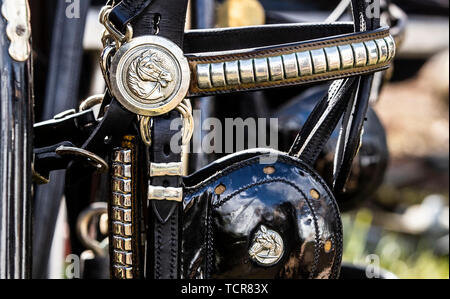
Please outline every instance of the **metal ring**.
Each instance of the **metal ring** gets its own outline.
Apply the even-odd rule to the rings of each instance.
[[[89,97],[80,104],[79,109],[80,111],[84,111],[89,109],[93,107],[102,103],[104,96],[104,94],[97,94],[99,95],[94,95]]]
[[[77,220],[77,234],[80,240],[84,246],[88,249],[92,250],[96,255],[101,256],[105,256],[106,254],[104,244],[104,242],[99,242],[98,240],[92,239],[89,235],[89,225],[91,221],[94,216],[100,216],[103,214],[108,213],[107,202],[97,202],[92,204],[80,214]]]
[[[152,142],[151,135],[151,118],[146,116],[142,116],[139,121],[140,127],[141,138],[145,145],[150,146],[151,146]]]
[[[118,47],[123,43],[127,42],[131,40],[133,36],[133,29],[130,23],[126,25],[126,30],[125,35],[121,32],[111,23],[109,19],[109,15],[112,10],[112,7],[108,6],[110,7],[104,7],[101,11],[99,16],[100,22],[101,23],[105,26],[106,30],[110,33],[117,42],[117,47]]]
[[[192,113],[192,107],[190,101],[186,99],[184,99],[182,103],[178,105],[176,109],[181,113],[183,120],[183,131],[182,144],[185,145],[189,143],[193,135],[194,131],[194,121]]]
[[[81,157],[86,158],[89,163],[96,168],[97,171],[101,173],[105,173],[108,171],[109,167],[105,160],[89,151],[80,148],[72,147],[61,146],[57,148],[55,152],[59,155],[66,155],[77,156]]]

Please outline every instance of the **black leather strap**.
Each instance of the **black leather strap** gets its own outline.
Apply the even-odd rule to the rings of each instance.
[[[148,278],[163,279],[174,279],[179,278],[179,260],[181,247],[179,241],[181,237],[180,231],[181,217],[181,203],[170,201],[150,200],[149,212],[150,216],[150,224],[148,234],[148,239],[151,245],[149,254],[150,262],[148,265]],[[150,151],[150,161],[153,163],[160,163],[181,162],[181,154],[175,153],[171,147],[172,138],[179,132],[171,129],[171,124],[174,119],[181,117],[177,111],[173,111],[165,116],[154,120],[152,139],[153,146]],[[153,177],[150,181],[152,186],[173,187],[180,187],[182,178],[173,176],[164,176],[162,177]]]
[[[350,174],[353,160],[357,153],[361,144],[361,136],[366,115],[368,110],[370,93],[372,84],[373,76],[367,76],[360,79],[359,88],[355,98],[355,102],[351,102],[352,105],[349,105],[343,119],[343,123],[340,136],[337,147],[334,169],[334,174],[333,189],[338,193],[343,192],[347,179]]]
[[[298,157],[310,165],[314,165],[319,155],[322,151],[327,142],[340,119],[347,105],[349,99],[355,91],[356,86],[355,81],[355,77],[343,80],[335,81],[330,88],[328,93],[315,108],[305,123],[289,151],[289,155]]]
[[[34,171],[42,177],[48,180],[50,176],[50,172],[54,170],[66,169],[73,158],[56,154],[56,149],[62,146],[71,147],[75,146],[71,142],[67,141],[66,141],[46,147],[39,148],[34,150],[35,159],[34,164]]]
[[[92,134],[84,143],[82,147],[84,149],[92,152],[104,158],[109,152],[111,148],[120,144],[121,139],[129,128],[132,122],[136,117],[136,115],[125,109],[114,99],[112,99],[103,118]],[[105,101],[109,101],[105,97]],[[109,97],[108,92],[106,97]]]
[[[229,51],[236,51],[244,49],[250,49],[295,43],[323,38],[328,38],[341,35],[354,33],[354,26],[352,22],[343,22],[341,23],[322,24],[324,23],[310,24],[295,23],[293,24],[283,24],[229,28],[202,29],[188,30],[184,36],[184,45],[183,49],[186,54]]]
[[[63,141],[68,141],[77,146],[81,146],[91,133],[97,124],[93,110],[89,109],[81,112],[68,115],[65,117],[57,119],[53,119],[35,124],[34,127],[34,147],[36,148],[47,147]]]
[[[181,236],[180,231],[181,204],[176,202],[150,200],[148,215],[149,223],[147,237],[149,244],[147,271],[147,278],[166,279],[172,279],[179,278],[179,261],[181,248],[179,244]],[[182,48],[187,6],[187,0],[154,0],[133,22],[135,36],[157,33],[161,36],[170,40]],[[172,130],[171,125],[173,121],[180,118],[179,112],[173,111],[165,115],[153,118],[152,137],[152,145],[149,149],[149,162],[160,163],[181,162],[180,152],[171,148],[171,143],[174,136],[178,134],[180,130]],[[181,177],[168,176],[166,177],[154,177],[149,180],[152,186],[171,187],[181,187]]]
[[[361,144],[361,137],[364,123],[369,105],[370,96],[373,80],[373,75],[359,77],[359,83],[356,87],[358,92],[352,104],[347,106],[347,110],[344,116],[334,161],[333,172],[333,191],[338,194],[344,191],[346,183],[351,172],[353,160],[357,153]],[[380,25],[380,19],[375,16],[374,12],[370,11],[370,3],[353,0],[352,3],[355,21],[355,31],[364,31],[377,29]]]
[[[334,168],[337,175],[334,182],[338,181],[340,186],[344,184],[351,168],[351,163],[359,145],[360,135],[365,115],[367,111],[367,104],[370,88],[371,76],[367,76],[363,78],[350,78],[345,81],[335,81],[331,87],[327,95],[316,107],[306,122],[290,150],[290,154],[298,157],[311,165],[313,165],[319,155],[344,112],[346,108],[348,117],[344,117],[344,127],[348,127],[351,134],[346,133],[340,137],[337,154],[339,158],[343,157]],[[354,19],[354,30],[357,32],[377,29],[379,26],[379,19],[373,18],[369,18],[367,14],[369,3],[357,0],[352,0],[352,8]],[[354,105],[348,105],[352,98],[354,101]],[[359,113],[353,117],[349,117],[354,113]]]
[[[124,31],[125,26],[134,19],[145,10],[152,1],[153,0],[122,0],[111,11],[109,16],[110,20],[117,29],[121,31]]]

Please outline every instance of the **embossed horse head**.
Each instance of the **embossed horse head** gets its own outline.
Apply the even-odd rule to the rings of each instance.
[[[281,246],[278,242],[276,236],[263,225],[262,225],[255,235],[253,241],[253,243],[249,251],[249,255],[253,258],[258,260],[268,258],[277,258],[281,253]]]
[[[173,78],[171,74],[168,70],[164,69],[162,61],[156,54],[150,50],[145,51],[132,62],[129,69],[127,81],[130,88],[139,98],[147,100],[156,100],[165,97],[162,89],[167,87],[169,83],[173,81]]]

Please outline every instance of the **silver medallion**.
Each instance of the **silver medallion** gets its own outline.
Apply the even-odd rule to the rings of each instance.
[[[132,39],[130,42],[123,44],[113,58],[111,68],[111,81],[112,91],[114,95],[123,106],[134,113],[145,116],[155,116],[167,113],[177,107],[185,97],[188,91],[190,82],[190,70],[188,62],[180,48],[172,42],[164,38],[157,36],[144,36]]]
[[[264,266],[271,266],[279,262],[284,252],[284,246],[283,241],[280,235],[276,232],[268,228],[263,225],[262,224],[258,231],[254,234],[253,242],[249,250],[249,255],[252,260]]]

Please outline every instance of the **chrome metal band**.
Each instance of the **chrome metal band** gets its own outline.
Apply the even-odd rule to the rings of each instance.
[[[201,59],[193,63],[196,82],[191,85],[191,95],[219,92],[256,89],[264,87],[288,85],[297,82],[306,82],[333,79],[379,70],[388,65],[395,55],[395,41],[391,35],[380,37],[379,33],[371,38],[357,39],[346,42],[339,41],[326,43],[320,47],[315,46],[307,50],[298,50],[291,53],[282,50],[278,51],[269,52],[265,55],[254,53],[255,58],[237,59],[230,55],[223,59],[218,58],[225,61],[210,63],[202,63]]]
[[[156,186],[151,186],[151,184],[148,188],[148,200],[164,200],[171,201],[182,202],[183,193],[182,188],[178,188],[168,187],[167,188]]]
[[[171,163],[150,163],[150,169],[149,173],[150,177],[169,176],[182,176],[183,174],[183,163],[181,162],[175,162]]]
[[[132,196],[132,150],[119,148],[114,151],[113,155],[112,178],[112,197],[111,210],[110,214],[112,219],[112,246],[113,250],[112,263],[112,273],[115,278],[124,279],[129,279],[133,278],[133,215],[132,206],[133,208]]]

